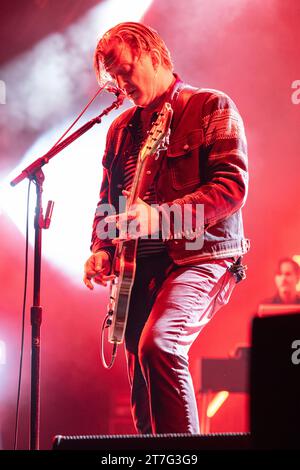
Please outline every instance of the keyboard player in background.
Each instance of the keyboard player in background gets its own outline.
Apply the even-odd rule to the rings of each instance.
[[[300,304],[300,293],[297,289],[300,277],[300,267],[298,263],[291,258],[287,257],[279,260],[277,265],[277,269],[274,278],[275,283],[277,290],[275,294],[270,298],[263,301],[264,304]]]

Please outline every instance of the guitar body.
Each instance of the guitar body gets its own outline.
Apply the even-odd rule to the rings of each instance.
[[[136,253],[138,240],[130,240],[122,243],[122,249],[117,248],[113,263],[113,268],[112,272],[117,276],[111,283],[110,290],[110,296],[108,308],[108,313],[111,317],[111,323],[108,336],[109,342],[119,344],[123,342],[128,315],[131,292],[134,281],[136,268]]]
[[[136,265],[137,239],[132,239],[128,240],[120,240],[117,245],[112,268],[112,273],[116,275],[115,279],[110,284],[110,295],[108,307],[107,326],[109,329],[108,339],[110,343],[118,344],[122,343],[124,338],[128,314],[131,293],[135,277]],[[147,167],[146,162],[155,165],[161,150],[165,150],[169,135],[172,116],[173,111],[169,103],[165,103],[162,108],[156,121],[153,125],[143,146],[139,153],[134,178],[129,197],[126,203],[126,211],[128,211],[135,201],[140,195],[140,190],[145,180],[146,169]]]

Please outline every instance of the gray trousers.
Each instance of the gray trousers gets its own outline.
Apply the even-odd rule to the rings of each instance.
[[[166,254],[154,256],[138,260],[135,281],[132,291],[125,340],[129,380],[131,387],[131,405],[133,418],[137,432],[142,434],[157,433],[200,433],[196,400],[188,365],[188,351],[196,337],[221,306],[228,302],[236,282],[234,275],[227,269],[235,262],[233,258],[204,261],[192,266],[176,266]]]

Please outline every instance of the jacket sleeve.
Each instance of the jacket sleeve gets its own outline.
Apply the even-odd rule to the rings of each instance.
[[[242,119],[233,101],[226,95],[220,92],[209,94],[203,106],[202,120],[203,140],[200,157],[205,159],[205,182],[195,191],[182,197],[161,205],[159,209],[163,219],[171,206],[181,213],[182,221],[189,211],[193,213],[188,215],[190,221],[198,220],[195,215],[197,204],[202,204],[204,208],[204,219],[201,227],[193,224],[194,230],[194,235],[198,236],[207,228],[230,216],[244,205],[247,196],[248,184],[247,149],[247,143]],[[185,232],[175,233],[171,230],[171,239],[186,236]]]

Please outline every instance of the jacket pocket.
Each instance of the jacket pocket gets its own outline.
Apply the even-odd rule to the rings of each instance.
[[[170,171],[172,186],[178,190],[199,185],[201,180],[200,175],[200,166],[199,162],[200,158],[200,148],[203,141],[203,133],[202,129],[195,129],[184,136],[170,143],[167,150],[167,160],[168,170]]]

